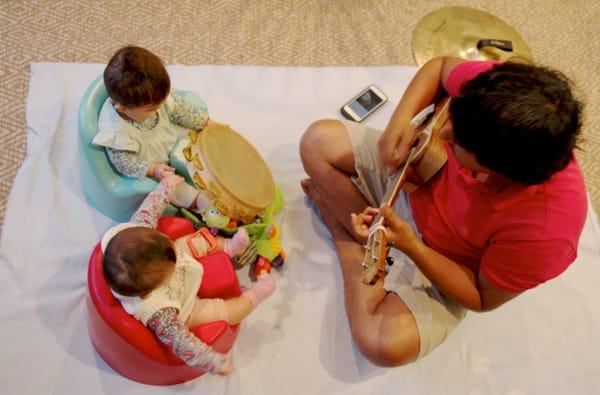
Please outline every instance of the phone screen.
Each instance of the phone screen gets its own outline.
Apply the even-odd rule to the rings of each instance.
[[[366,115],[384,99],[375,94],[370,90],[368,90],[356,100],[351,102],[349,105],[350,109],[356,113],[356,115],[362,118]]]

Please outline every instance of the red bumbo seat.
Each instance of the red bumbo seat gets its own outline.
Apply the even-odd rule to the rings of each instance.
[[[94,249],[89,261],[88,274],[87,312],[88,330],[95,349],[108,365],[127,378],[142,383],[156,385],[170,385],[184,382],[200,376],[205,372],[197,368],[188,366],[173,353],[170,348],[159,341],[150,330],[137,320],[125,312],[120,303],[112,294],[104,279],[102,268],[102,253],[99,242]],[[241,291],[235,271],[229,257],[225,253],[219,252],[201,259],[204,269],[203,281],[198,296],[206,298],[218,297],[225,299],[240,295]],[[239,331],[239,324],[230,326],[224,320],[201,325],[192,330],[200,339],[222,353],[228,352],[232,347]],[[193,225],[186,219],[175,217],[165,217],[160,220],[158,229],[174,239],[194,231]]]

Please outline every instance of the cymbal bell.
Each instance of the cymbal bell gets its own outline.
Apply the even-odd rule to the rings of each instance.
[[[488,13],[468,7],[444,7],[427,14],[418,22],[413,34],[412,48],[415,59],[420,67],[429,60],[438,56],[452,56],[470,60],[495,60],[504,61],[512,57],[518,57],[533,60],[533,55],[525,42],[516,30],[500,19]]]

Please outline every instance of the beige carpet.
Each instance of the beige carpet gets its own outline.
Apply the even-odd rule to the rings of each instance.
[[[31,62],[85,62],[104,63],[118,47],[132,43],[150,48],[168,63],[197,64],[242,64],[308,66],[341,65],[412,65],[411,40],[413,30],[419,18],[436,8],[452,5],[464,5],[487,11],[505,20],[520,32],[538,61],[560,69],[577,83],[583,100],[587,102],[582,149],[577,154],[583,167],[596,212],[600,211],[600,116],[599,111],[600,73],[599,38],[600,2],[596,0],[556,0],[536,1],[498,0],[442,1],[291,0],[251,1],[220,0],[208,1],[14,1],[0,0],[0,228],[3,223],[6,200],[16,173],[25,156],[26,148],[25,125],[25,102]]]

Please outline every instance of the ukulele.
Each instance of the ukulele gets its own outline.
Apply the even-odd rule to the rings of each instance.
[[[450,99],[446,97],[440,101],[425,108],[411,120],[410,125],[415,128],[415,136],[406,160],[399,171],[391,178],[389,184],[394,186],[388,189],[382,200],[391,207],[396,200],[402,187],[409,192],[411,192],[426,182],[445,164],[447,157],[443,142],[439,137],[438,133],[448,119],[448,114]],[[388,241],[383,217],[378,213],[371,225],[367,242],[365,246],[365,254],[362,264],[363,269],[362,282],[368,285],[372,285],[385,275],[390,245]]]

